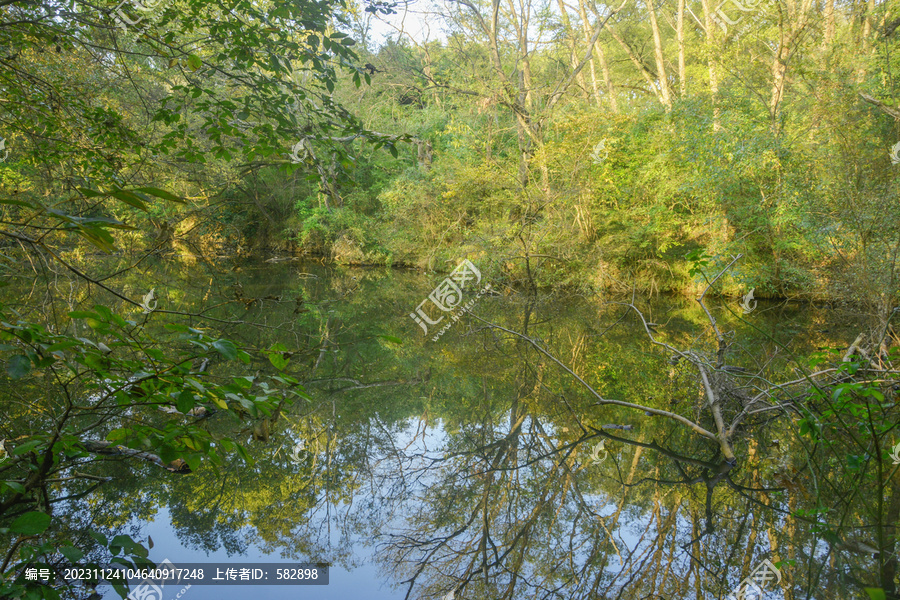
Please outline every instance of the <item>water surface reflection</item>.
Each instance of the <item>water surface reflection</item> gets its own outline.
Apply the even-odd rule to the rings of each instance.
[[[620,306],[583,298],[486,296],[437,342],[431,342],[407,316],[434,285],[433,278],[407,273],[325,268],[312,265],[207,265],[208,277],[185,277],[182,270],[161,264],[153,273],[161,304],[225,319],[240,307],[239,321],[264,325],[221,324],[221,330],[241,345],[266,349],[278,341],[291,349],[289,373],[302,380],[309,397],[270,416],[235,424],[208,418],[210,431],[229,432],[248,445],[252,467],[237,459],[219,469],[206,464],[190,475],[171,474],[132,461],[94,464],[96,471],[112,478],[83,501],[66,503],[64,512],[73,531],[86,524],[155,540],[151,558],[186,562],[300,560],[333,564],[331,587],[302,589],[307,598],[475,598],[646,599],[723,598],[765,558],[781,564],[781,580],[767,591],[789,598],[858,598],[863,586],[877,586],[896,559],[861,550],[877,536],[892,536],[900,508],[886,472],[851,480],[830,465],[837,452],[814,451],[797,432],[796,416],[786,409],[746,415],[732,438],[738,466],[729,465],[716,444],[671,419],[597,402],[572,376],[524,340],[489,325],[495,323],[533,338],[603,396],[678,413],[713,431],[698,373],[650,343],[639,321]],[[720,310],[720,327],[730,332],[729,365],[779,381],[795,378],[773,339],[803,356],[818,347],[844,345],[858,331],[854,322],[812,308],[760,304],[750,327]],[[667,344],[714,353],[704,314],[689,300],[657,299],[640,305]],[[738,382],[722,407],[730,424],[755,384],[751,376]],[[193,587],[189,597],[246,598],[249,587]],[[252,590],[274,598],[292,588]],[[248,374],[272,368],[255,360]],[[887,506],[876,505],[875,493],[888,498]]]

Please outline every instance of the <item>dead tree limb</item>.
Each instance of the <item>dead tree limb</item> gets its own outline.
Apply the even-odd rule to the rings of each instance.
[[[640,410],[650,414],[662,416],[682,423],[700,435],[714,441],[720,441],[716,435],[694,422],[680,415],[668,411],[628,402],[604,398],[592,387],[566,365],[554,356],[542,348],[536,341],[529,337],[498,325],[485,321],[472,314],[472,316],[489,327],[500,330],[515,336],[527,342],[533,347],[554,362],[585,387],[593,396],[599,400],[598,404],[603,405],[607,404]]]
[[[185,474],[192,471],[182,459],[177,459],[167,464],[157,455],[132,449],[119,445],[114,445],[108,441],[86,440],[81,443],[86,451],[96,454],[112,456],[122,456],[140,458],[163,468],[171,472]]]
[[[710,384],[704,365],[694,353],[689,354],[696,359],[695,363],[700,373],[704,388],[706,392],[710,409],[713,415],[716,426],[720,447],[728,462],[733,464],[735,460],[734,454],[729,442],[729,432],[725,426],[718,399],[715,394]]]
[[[896,119],[900,119],[900,110],[887,105],[868,94],[863,93],[859,93],[859,96],[865,101],[875,106],[885,113]]]
[[[866,333],[860,333],[848,349],[842,359],[842,362],[850,362],[852,356],[858,352],[865,358],[869,359],[868,355],[861,346],[866,337]]]
[[[724,337],[718,327],[716,320],[705,305],[704,300],[705,296],[715,283],[719,279],[744,255],[738,254],[733,260],[718,273],[708,284],[700,296],[697,301],[706,314],[712,326],[716,336],[718,345],[716,369],[721,369],[724,364],[724,357],[727,346]]]

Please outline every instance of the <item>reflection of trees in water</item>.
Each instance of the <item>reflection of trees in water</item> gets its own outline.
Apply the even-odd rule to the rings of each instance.
[[[813,590],[816,597],[855,598],[834,567],[841,563],[859,576],[872,570],[872,562],[864,557],[832,556],[828,567],[819,572],[829,550],[805,520],[788,515],[809,504],[804,492],[781,492],[761,479],[761,461],[752,455],[743,469],[727,471],[720,466],[667,450],[665,443],[631,441],[600,431],[566,440],[541,416],[519,412],[512,429],[485,409],[479,424],[448,435],[446,455],[399,452],[395,460],[407,464],[401,473],[384,474],[375,487],[390,492],[380,514],[403,514],[402,526],[393,521],[379,529],[384,544],[379,559],[407,588],[409,598],[441,596],[456,588],[456,598],[657,598],[722,597],[765,558],[797,562],[783,567],[782,592],[787,598],[807,597],[801,590]],[[587,465],[588,449],[603,435],[612,455],[600,466]],[[635,437],[665,439],[668,432],[656,429]],[[411,472],[429,484],[417,486]]]
[[[847,471],[847,452],[862,455],[848,434],[829,447],[798,439],[795,425],[775,411],[745,416],[731,431],[738,468],[724,465],[718,445],[673,421],[599,403],[525,340],[489,330],[467,337],[461,323],[429,355],[413,342],[390,348],[378,342],[360,342],[356,323],[382,323],[386,308],[398,302],[389,290],[349,296],[338,313],[316,313],[313,327],[297,327],[315,343],[291,359],[306,365],[304,382],[314,401],[251,423],[226,423],[219,414],[206,421],[215,437],[235,429],[257,463],[249,468],[239,460],[182,477],[138,467],[99,488],[95,500],[108,514],[97,522],[118,532],[130,516],[148,519],[159,505],[168,505],[173,527],[186,545],[238,554],[252,544],[287,557],[329,561],[349,567],[366,560],[359,547],[375,539],[379,560],[412,597],[440,597],[455,589],[457,598],[722,598],[764,558],[797,562],[784,566],[780,592],[787,598],[858,597],[861,585],[877,585],[892,573],[894,525],[900,518],[890,463],[874,462],[874,446],[867,466]],[[525,306],[516,330],[537,339],[606,397],[625,399],[686,416],[709,431],[716,431],[699,375],[683,360],[671,364],[634,333],[640,321],[610,317],[619,327],[592,329],[587,315],[567,315],[562,307]],[[673,346],[691,346],[704,315],[675,306],[660,328]],[[730,388],[724,374],[710,369],[711,386],[722,393],[725,423],[733,423],[745,410],[746,382]],[[284,332],[272,327],[234,332],[237,339],[266,348]],[[283,300],[265,314],[270,324],[295,318],[294,301]],[[74,531],[94,517],[64,508]],[[601,439],[610,455],[599,465],[592,464],[590,454]],[[295,464],[288,455],[299,439],[306,448]],[[888,408],[875,422],[896,422]],[[887,549],[876,560],[866,548]],[[830,512],[812,513],[818,502]],[[267,435],[255,435],[264,421]],[[631,432],[603,425],[631,426]],[[361,283],[347,279],[348,291]],[[478,309],[492,310],[488,299]]]
[[[440,597],[455,589],[457,598],[722,598],[764,558],[786,562],[778,592],[788,598],[857,598],[861,585],[877,585],[895,557],[880,565],[855,542],[885,537],[883,547],[892,545],[896,501],[877,505],[892,476],[886,471],[874,479],[833,466],[845,462],[849,444],[813,447],[797,437],[795,425],[778,410],[749,414],[746,395],[759,381],[738,373],[708,369],[710,384],[722,398],[722,414],[739,462],[737,469],[725,463],[718,445],[676,422],[613,406],[601,406],[522,338],[499,338],[489,330],[482,337],[456,345],[448,339],[431,365],[430,395],[424,409],[415,401],[424,380],[399,378],[397,373],[418,371],[424,358],[405,346],[396,350],[408,368],[398,369],[392,363],[361,376],[353,364],[383,365],[382,349],[365,346],[311,361],[319,370],[308,386],[318,400],[310,409],[284,418],[268,443],[255,447],[256,470],[223,483],[211,477],[206,496],[187,486],[177,495],[198,511],[208,507],[241,517],[233,520],[264,548],[349,565],[361,559],[352,546],[376,540],[379,560],[412,598]],[[526,304],[517,330],[528,336],[538,322],[550,348],[606,396],[619,397],[685,415],[709,431],[717,430],[700,376],[684,359],[673,364],[636,341],[634,328],[620,327],[592,336],[584,333],[584,318],[549,331]],[[674,310],[665,340],[679,347],[691,347],[704,317],[695,310]],[[349,334],[328,318],[321,320],[321,348],[346,347]],[[298,466],[287,461],[287,451],[272,456],[273,447],[291,448],[295,438],[306,440],[308,461]],[[785,380],[771,353],[760,358],[769,379]],[[590,464],[591,449],[604,439],[609,457],[599,465]],[[409,426],[415,411],[424,411],[417,425]],[[830,511],[815,516],[817,502]],[[632,432],[602,426],[633,426]],[[715,355],[716,343],[700,350]],[[792,387],[781,398],[793,400]],[[428,425],[437,414],[442,425]]]
[[[727,433],[742,460],[737,470],[723,460],[721,452],[676,423],[641,418],[636,435],[610,434],[600,418],[619,423],[633,418],[622,411],[573,400],[578,396],[553,392],[567,386],[553,383],[538,352],[526,355],[526,344],[516,343],[515,350],[470,359],[475,363],[507,366],[519,360],[506,394],[496,394],[496,376],[484,375],[480,398],[469,400],[467,419],[447,426],[444,454],[395,450],[395,462],[406,467],[380,476],[377,487],[387,491],[388,513],[403,515],[403,523],[381,527],[380,561],[405,588],[407,598],[441,597],[455,589],[455,598],[687,598],[724,597],[765,558],[781,564],[783,576],[776,592],[789,599],[805,597],[855,598],[863,585],[877,585],[876,568],[886,590],[883,566],[842,539],[867,527],[892,534],[896,515],[887,520],[853,504],[855,493],[832,496],[810,493],[817,488],[805,471],[837,479],[820,455],[814,467],[804,466],[806,456],[789,420],[766,422],[746,411],[746,392],[715,371],[700,392],[703,399],[711,386],[721,396],[727,421],[714,424]],[[599,465],[589,464],[590,449],[603,438],[611,457]],[[817,501],[839,519],[817,519],[814,510]],[[659,367],[640,371],[641,377],[660,384]],[[861,479],[845,482],[861,492]],[[410,472],[428,485],[411,483]],[[521,330],[527,334],[528,307]],[[840,525],[854,520],[855,529]]]
[[[628,466],[611,457],[610,463],[626,468],[620,496],[606,493],[598,485],[600,467],[584,465],[585,454],[578,446],[598,437],[590,435],[574,440],[559,440],[542,417],[519,411],[512,427],[494,421],[489,413],[482,415],[481,426],[449,436],[447,456],[428,460],[429,487],[397,486],[397,480],[379,487],[399,491],[390,499],[407,518],[400,529],[384,532],[388,541],[382,557],[400,579],[408,584],[411,598],[427,594],[414,588],[418,586],[437,596],[457,588],[457,597],[500,598],[550,597],[587,598],[618,585],[628,590],[631,576],[640,573],[638,590],[673,589],[673,576],[688,569],[672,564],[676,538],[671,534],[682,500],[664,508],[661,500],[672,492],[671,486],[651,485],[628,487],[639,475],[639,461],[643,448],[637,447]]]

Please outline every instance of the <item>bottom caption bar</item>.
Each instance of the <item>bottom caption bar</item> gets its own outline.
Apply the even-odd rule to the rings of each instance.
[[[127,568],[116,564],[98,565],[76,565],[69,567],[52,567],[48,565],[31,565],[24,569],[24,579],[33,581],[54,582],[59,581],[93,583],[105,582],[109,583],[153,586],[157,587],[183,585],[329,585],[329,565],[325,563],[183,563],[175,564],[166,559],[154,567],[135,567]]]

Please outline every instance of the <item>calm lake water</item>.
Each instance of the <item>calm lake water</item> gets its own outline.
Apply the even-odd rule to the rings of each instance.
[[[863,476],[847,475],[836,451],[815,450],[798,432],[799,415],[788,406],[754,405],[734,432],[737,466],[730,470],[716,444],[669,418],[603,404],[575,379],[579,376],[603,397],[678,413],[714,432],[698,372],[651,343],[639,320],[617,298],[576,295],[530,296],[495,284],[435,342],[431,339],[450,318],[424,332],[410,316],[447,275],[360,268],[333,268],[314,263],[179,259],[143,264],[125,276],[125,294],[136,299],[154,287],[160,307],[241,322],[230,324],[192,319],[249,349],[283,344],[293,352],[286,372],[301,380],[310,399],[285,408],[276,418],[238,424],[214,414],[205,421],[214,435],[229,435],[246,446],[255,463],[251,468],[238,458],[220,468],[205,464],[192,474],[176,475],[139,460],[94,462],[91,472],[113,478],[87,497],[57,507],[76,531],[79,524],[153,543],[150,559],[186,563],[324,562],[331,564],[329,586],[193,586],[180,596],[188,600],[259,597],[326,599],[450,598],[554,598],[695,599],[724,598],[765,559],[782,567],[758,581],[767,598],[864,598],[863,586],[878,586],[879,559],[864,549],[888,515],[872,512],[872,494],[889,491]],[[728,365],[738,368],[722,411],[729,425],[762,385],[756,374],[778,382],[800,378],[789,353],[804,357],[819,349],[846,347],[861,330],[861,316],[795,303],[763,303],[743,320],[736,300],[708,302],[729,342]],[[691,298],[639,298],[634,301],[667,344],[713,355],[716,347],[706,316]],[[110,299],[80,286],[69,294],[67,311]],[[467,283],[460,307],[491,281],[488,273]],[[527,341],[492,325],[527,335],[567,367],[570,373]],[[235,363],[213,364],[210,376],[234,375]],[[266,361],[253,360],[245,374],[275,372]],[[147,327],[160,327],[173,317],[155,313]],[[100,587],[103,598],[119,598],[110,588]],[[810,477],[833,468],[834,478]],[[182,589],[166,586],[166,600]]]

